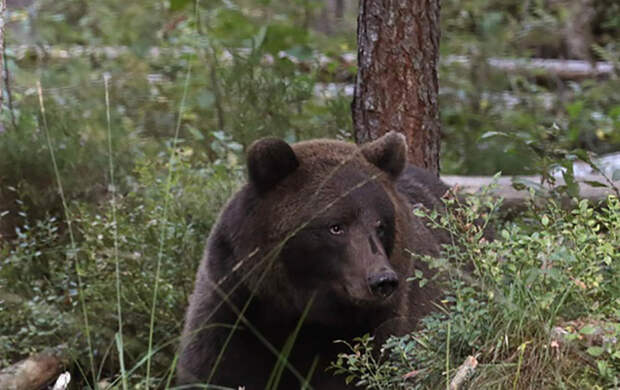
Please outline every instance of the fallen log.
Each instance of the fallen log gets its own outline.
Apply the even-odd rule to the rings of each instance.
[[[47,349],[42,352],[27,358],[0,371],[0,389],[5,390],[37,390],[43,386],[54,381],[57,377],[68,364],[70,360],[68,347],[64,344],[56,347]]]
[[[491,193],[504,199],[502,207],[507,209],[523,207],[530,198],[529,191],[522,189],[516,189],[514,183],[518,186],[532,187],[535,189],[537,196],[548,196],[552,190],[565,184],[564,180],[560,178],[556,179],[556,184],[552,184],[546,183],[541,185],[541,176],[501,176],[496,178],[492,177],[476,176],[465,176],[445,175],[440,178],[448,185],[458,187],[459,192],[467,194],[471,194],[479,192],[485,187],[494,185]],[[590,175],[577,178],[580,197],[592,201],[600,201],[605,199],[610,195],[615,195],[617,190],[620,189],[620,180],[612,181],[616,189],[609,186],[597,186],[586,183],[591,182],[606,183],[606,179],[600,175]]]
[[[513,73],[522,73],[553,76],[563,79],[577,79],[603,77],[610,77],[614,72],[614,63],[602,61],[592,63],[588,61],[580,60],[551,59],[541,58],[510,58],[490,57],[485,60],[489,67],[498,71]],[[105,46],[97,47],[76,45],[70,46],[42,45],[14,45],[7,48],[8,53],[19,60],[27,57],[42,58],[57,60],[65,60],[83,57],[92,57],[114,59],[133,53],[132,49],[126,46]],[[337,63],[343,70],[357,66],[357,56],[352,53],[346,53],[333,57],[317,54],[311,61],[302,61],[282,51],[277,57],[288,59],[304,68],[317,68],[327,70],[329,64]],[[197,53],[193,47],[186,46],[174,48],[152,47],[146,51],[146,57],[152,58],[167,57],[178,58],[185,55]],[[440,57],[440,64],[445,65],[461,64],[466,67],[475,65],[470,56],[452,55]],[[241,49],[233,52],[225,49],[221,55],[221,59],[224,63],[229,62],[236,56],[246,56],[252,53],[249,49]],[[273,63],[274,57],[266,53],[261,60],[265,64]],[[345,78],[354,76],[353,72],[328,71],[329,73],[342,74]]]
[[[608,62],[597,62],[593,64],[587,61],[581,60],[571,60],[553,59],[533,58],[529,59],[517,58],[499,58],[491,57],[486,59],[487,64],[492,68],[499,71],[514,73],[544,74],[551,75],[564,79],[580,79],[592,77],[608,76],[612,74],[614,70],[613,64]],[[471,65],[471,59],[466,56],[447,56],[442,63],[448,65],[458,63],[465,65]]]

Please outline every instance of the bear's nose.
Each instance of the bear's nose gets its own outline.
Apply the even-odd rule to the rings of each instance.
[[[377,274],[369,277],[368,281],[371,292],[376,296],[382,298],[386,298],[390,296],[396,289],[398,285],[398,280],[397,276],[394,272],[390,271]]]

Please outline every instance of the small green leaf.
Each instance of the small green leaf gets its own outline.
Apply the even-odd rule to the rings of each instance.
[[[604,350],[602,347],[594,346],[587,348],[587,353],[592,356],[595,357],[597,357],[603,354]]]
[[[594,326],[590,325],[585,325],[580,331],[581,334],[586,335],[591,335],[595,333],[596,329]]]
[[[565,334],[564,337],[565,340],[570,341],[577,340],[579,336],[575,333],[567,333],[569,334]]]
[[[549,223],[549,219],[547,215],[543,215],[541,219],[541,221],[542,225],[546,227]]]
[[[607,187],[607,185],[603,183],[596,181],[583,181],[587,184],[592,187]]]
[[[413,210],[413,214],[418,217],[425,217],[426,215],[424,211],[421,209],[417,208]]]
[[[192,126],[186,126],[187,129],[194,138],[195,140],[199,141],[203,141],[205,137],[204,136],[198,129]]]

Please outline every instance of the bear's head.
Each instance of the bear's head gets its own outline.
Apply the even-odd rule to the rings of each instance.
[[[266,301],[287,309],[292,315],[300,315],[311,300],[311,307],[306,321],[329,325],[340,323],[369,322],[371,317],[388,312],[393,315],[401,300],[410,261],[403,261],[402,235],[409,225],[403,221],[407,214],[393,184],[406,165],[406,142],[401,134],[391,132],[376,140],[360,147],[349,143],[330,140],[318,140],[298,143],[291,146],[279,139],[269,138],[259,140],[250,147],[247,158],[249,179],[248,188],[255,200],[251,238],[259,236],[264,248],[273,248],[269,257],[269,282],[259,285],[260,277],[253,278],[258,299],[267,296]]]

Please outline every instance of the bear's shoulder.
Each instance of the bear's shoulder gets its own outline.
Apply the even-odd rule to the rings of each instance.
[[[411,205],[421,204],[426,208],[431,209],[441,207],[442,203],[441,199],[450,188],[434,174],[424,169],[415,166],[411,164],[407,164],[405,168],[399,177],[396,182],[396,186],[399,192],[405,196]]]

